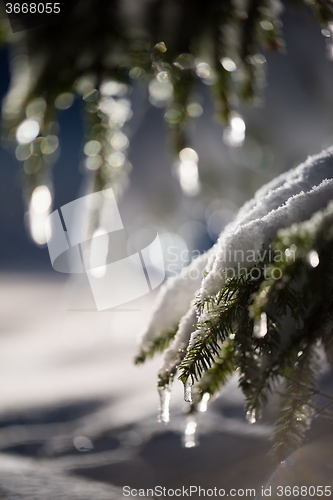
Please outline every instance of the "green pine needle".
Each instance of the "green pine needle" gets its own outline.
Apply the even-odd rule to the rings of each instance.
[[[142,364],[148,359],[153,358],[155,354],[163,352],[169,346],[175,335],[177,331],[177,328],[168,330],[159,336],[154,338],[150,343],[148,347],[145,347],[145,349],[141,349],[137,355],[136,355],[134,360],[135,364]]]
[[[285,380],[284,391],[280,398],[280,404],[276,420],[276,428],[273,440],[272,456],[278,460],[282,460],[300,446],[304,440],[306,431],[309,429],[313,415],[312,400],[313,394],[315,393],[319,369],[318,357],[313,343],[309,342],[305,349],[295,354],[292,365],[285,370]]]

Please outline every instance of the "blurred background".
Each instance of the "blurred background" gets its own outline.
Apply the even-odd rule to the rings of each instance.
[[[333,475],[327,450],[330,446],[331,422],[315,422],[309,443],[279,468],[267,459],[274,401],[269,406],[263,420],[251,427],[245,422],[242,398],[234,378],[199,423],[199,447],[188,449],[182,448],[181,437],[185,424],[182,415],[182,389],[179,383],[172,397],[171,420],[169,425],[157,424],[157,398],[155,382],[159,358],[142,367],[132,366],[138,336],[153,307],[155,292],[113,310],[97,311],[85,275],[76,278],[52,270],[47,247],[37,247],[28,235],[26,209],[22,200],[22,178],[20,165],[12,152],[2,146],[0,150],[1,178],[1,279],[0,286],[2,314],[0,344],[0,498],[7,498],[103,498],[121,498],[121,487],[144,488],[160,485],[172,488],[194,484],[207,488],[260,488],[273,475],[278,484],[290,484],[291,478],[300,484],[306,481],[331,484]],[[200,83],[196,97],[198,119],[190,126],[190,140],[198,155],[200,188],[192,197],[183,191],[176,174],[163,108],[149,104],[147,87],[136,81],[131,95],[133,118],[127,123],[130,142],[128,157],[132,166],[127,190],[118,205],[130,241],[140,236],[140,228],[151,224],[159,229],[165,249],[174,245],[177,255],[176,261],[166,259],[167,271],[172,274],[188,263],[192,255],[210,248],[223,228],[247,199],[264,183],[333,144],[333,64],[326,56],[325,40],[310,11],[287,9],[282,16],[287,49],[285,53],[265,53],[268,65],[267,84],[258,107],[241,106],[240,111],[246,125],[246,136],[242,147],[228,146],[223,125],[216,120],[210,86]],[[54,168],[54,210],[82,195],[86,181],[82,165],[84,134],[79,103],[77,99],[73,106],[61,114],[59,135],[61,151]],[[0,50],[0,92],[3,99],[9,87],[11,52],[5,47]],[[332,389],[330,377],[324,374],[322,383],[327,393]]]

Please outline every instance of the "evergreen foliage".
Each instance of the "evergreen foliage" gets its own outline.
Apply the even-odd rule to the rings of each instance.
[[[165,350],[169,346],[175,335],[177,330],[176,328],[171,330],[167,330],[156,337],[150,342],[149,346],[141,349],[135,358],[135,364],[142,364],[148,359],[152,358],[156,354]]]
[[[57,158],[58,112],[70,106],[75,96],[82,98],[87,142],[96,141],[101,145],[95,158],[87,157],[85,164],[92,192],[112,186],[119,197],[126,188],[131,167],[126,157],[126,139],[121,147],[112,138],[120,131],[127,134],[127,121],[131,118],[130,93],[132,84],[137,81],[149,84],[150,100],[155,106],[166,107],[165,117],[172,135],[175,155],[189,144],[187,126],[197,115],[195,92],[198,82],[202,81],[212,89],[218,115],[230,128],[233,118],[239,117],[238,107],[241,99],[256,104],[265,81],[265,49],[284,50],[281,18],[283,7],[279,0],[252,0],[248,2],[231,0],[154,1],[141,5],[136,13],[123,8],[121,0],[80,0],[76,6],[55,22],[48,23],[13,35],[3,11],[0,29],[0,38],[8,42],[15,57],[12,61],[12,83],[3,108],[5,137],[9,144],[15,144],[15,133],[26,117],[38,120],[39,132],[29,143],[19,144],[16,155],[23,162],[23,172],[25,200],[28,205],[37,186],[46,185],[52,195],[52,167]],[[330,34],[330,22],[333,18],[331,1],[314,0],[311,5],[324,29]],[[91,231],[99,223],[92,220]],[[24,85],[19,86],[20,78]]]
[[[328,208],[314,215],[310,220],[279,231],[276,239],[272,245],[273,253],[278,251],[281,258],[271,262],[265,261],[258,264],[262,271],[259,279],[254,279],[251,267],[246,273],[227,279],[223,287],[217,295],[197,304],[198,317],[205,318],[192,327],[200,332],[189,344],[178,365],[179,379],[187,386],[187,392],[192,385],[193,402],[189,413],[195,413],[205,395],[216,396],[236,369],[238,373],[239,385],[246,398],[247,419],[252,424],[259,417],[269,395],[284,385],[280,397],[280,406],[276,416],[276,428],[272,453],[278,459],[282,459],[301,444],[315,412],[313,396],[318,393],[317,382],[319,373],[318,356],[318,345],[322,346],[332,367],[332,318],[333,274],[332,264],[333,252],[333,206],[331,202]],[[159,387],[169,388],[173,377],[158,381]],[[269,265],[264,278],[264,265]]]

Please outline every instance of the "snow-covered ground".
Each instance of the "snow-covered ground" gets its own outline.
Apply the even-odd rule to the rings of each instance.
[[[271,428],[268,415],[264,422],[250,426],[245,422],[242,398],[234,381],[229,385],[221,399],[215,402],[212,410],[203,415],[200,424],[200,446],[189,449],[181,447],[181,433],[185,425],[182,415],[182,387],[178,384],[172,394],[171,421],[167,426],[157,423],[157,398],[155,381],[160,359],[149,362],[143,367],[135,367],[132,362],[137,347],[137,337],[152,307],[153,294],[113,310],[97,312],[86,283],[73,280],[68,282],[59,275],[3,273],[1,277],[1,295],[2,315],[0,344],[0,498],[36,500],[40,498],[91,500],[122,498],[121,487],[146,488],[160,485],[170,488],[195,485],[205,488],[256,488],[258,493],[276,467],[267,457]],[[302,471],[309,467],[313,450],[310,443],[296,463]],[[324,467],[316,467],[315,480],[331,484],[333,475]],[[276,472],[283,482],[290,471],[289,465]],[[315,444],[319,464],[323,446]],[[327,456],[329,445],[326,437],[324,447]],[[321,433],[328,432],[321,422]]]

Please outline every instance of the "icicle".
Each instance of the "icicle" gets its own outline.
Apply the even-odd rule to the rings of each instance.
[[[210,393],[206,392],[207,393],[204,393],[200,402],[199,407],[199,411],[201,412],[205,412],[207,411],[208,403],[211,397]]]
[[[256,410],[254,409],[252,410],[248,410],[246,414],[246,419],[249,424],[254,424],[256,421]]]
[[[191,403],[193,402],[192,397],[192,380],[188,379],[185,384],[184,387],[184,400],[187,402]]]
[[[171,390],[167,387],[158,387],[158,392],[160,400],[159,407],[158,421],[162,423],[167,423],[170,421],[169,404],[170,404]]]
[[[188,417],[186,427],[184,433],[183,439],[183,443],[184,447],[189,448],[195,447],[197,444],[196,435],[197,423],[195,417],[192,415]]]
[[[315,268],[316,267],[319,265],[319,261],[320,262],[318,253],[314,250],[312,250],[308,253],[307,258],[307,260],[311,267]]]
[[[267,316],[265,312],[261,313],[260,320],[256,321],[253,331],[253,335],[257,338],[261,338],[265,336],[267,333]]]

